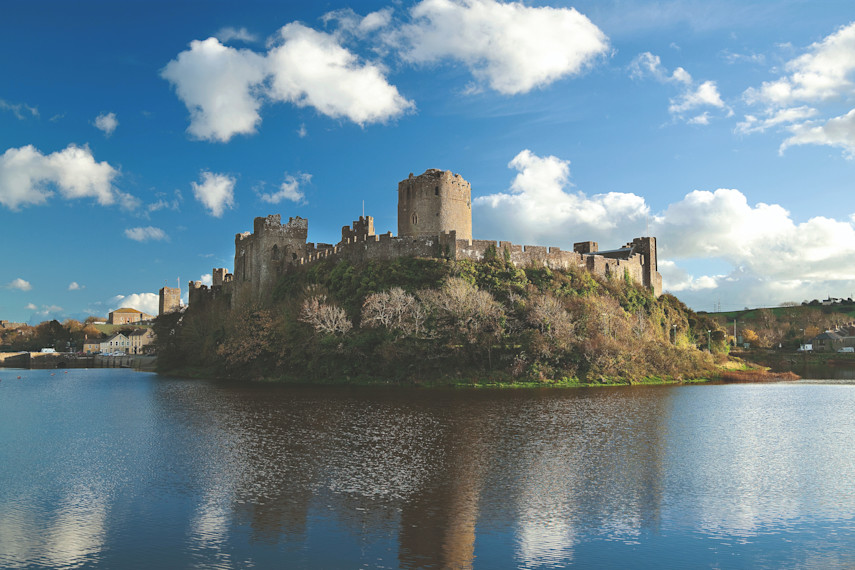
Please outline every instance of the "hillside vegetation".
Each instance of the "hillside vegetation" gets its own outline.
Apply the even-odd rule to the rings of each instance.
[[[500,382],[627,383],[663,379],[677,380],[702,376],[714,369],[714,354],[727,352],[725,331],[711,319],[694,313],[672,295],[657,298],[625,277],[600,280],[585,270],[553,271],[545,267],[520,269],[496,252],[479,262],[408,258],[358,265],[332,259],[292,270],[283,277],[264,303],[230,309],[227,297],[158,318],[154,325],[161,371],[246,379],[264,378],[314,382]]]

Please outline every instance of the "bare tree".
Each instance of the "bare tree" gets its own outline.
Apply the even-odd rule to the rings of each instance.
[[[428,314],[423,304],[414,296],[397,287],[388,291],[369,295],[363,304],[362,321],[366,326],[381,326],[393,331],[397,331],[402,335],[420,338],[426,336],[425,323]]]
[[[326,334],[345,334],[352,329],[352,322],[348,319],[344,310],[332,304],[326,303],[326,296],[321,294],[316,294],[305,299],[301,307],[299,318],[300,321],[311,325],[318,332]]]

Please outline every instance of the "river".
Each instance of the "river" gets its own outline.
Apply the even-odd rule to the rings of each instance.
[[[602,568],[853,568],[855,559],[855,384],[847,380],[784,383],[513,390],[305,387],[190,381],[119,369],[53,371],[0,369],[0,567],[99,568],[558,568],[573,565]]]

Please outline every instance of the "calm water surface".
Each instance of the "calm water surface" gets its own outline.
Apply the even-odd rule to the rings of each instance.
[[[802,383],[492,391],[251,386],[179,380],[121,370],[24,371],[0,369],[0,567],[204,568],[285,567],[328,568],[468,567],[485,568],[613,567],[662,568],[853,568],[855,557],[855,386],[847,381]]]

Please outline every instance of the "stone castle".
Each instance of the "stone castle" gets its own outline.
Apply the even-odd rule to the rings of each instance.
[[[214,268],[211,288],[198,281],[190,282],[189,297],[191,305],[225,294],[230,295],[232,306],[264,299],[272,290],[280,276],[292,268],[328,258],[345,259],[355,263],[371,260],[386,260],[406,256],[480,260],[491,250],[504,255],[517,266],[539,265],[557,269],[582,268],[601,276],[624,276],[652,290],[657,297],[661,294],[662,282],[657,265],[656,237],[640,237],[615,250],[599,251],[597,242],[576,242],[572,251],[564,251],[557,247],[517,245],[507,241],[472,240],[471,187],[460,175],[431,168],[419,176],[410,176],[398,184],[398,237],[390,233],[375,235],[373,217],[364,215],[343,229],[339,244],[308,243],[308,220],[294,216],[284,225],[279,214],[255,218],[252,231],[235,235],[234,274],[223,268]]]

